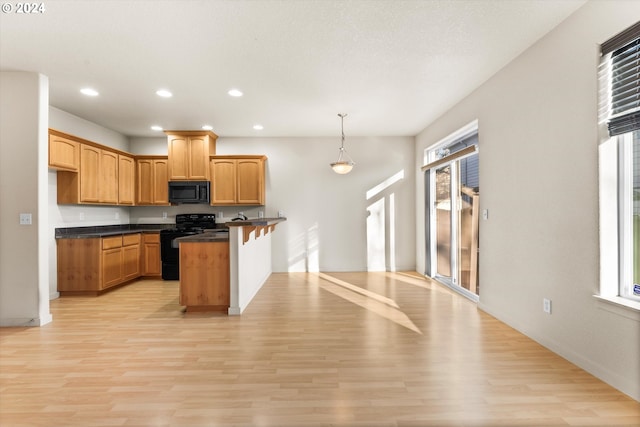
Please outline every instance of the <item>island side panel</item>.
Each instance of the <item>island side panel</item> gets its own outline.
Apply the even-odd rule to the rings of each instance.
[[[230,283],[231,295],[228,315],[238,315],[243,312],[272,273],[271,258],[271,233],[262,230],[256,235],[256,227],[250,226],[232,226],[229,231],[230,257]],[[244,231],[247,227],[251,230],[246,240]]]
[[[229,266],[229,242],[180,242],[180,304],[185,306],[189,309],[210,309],[227,310],[230,302],[230,294],[229,285],[230,281]]]

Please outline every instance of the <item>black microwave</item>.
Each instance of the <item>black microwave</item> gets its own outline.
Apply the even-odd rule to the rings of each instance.
[[[173,204],[210,204],[210,181],[170,181],[168,185],[169,202]]]

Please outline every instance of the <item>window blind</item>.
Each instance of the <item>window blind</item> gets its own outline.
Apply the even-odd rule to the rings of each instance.
[[[611,136],[618,135],[640,129],[640,22],[603,44],[602,49],[603,55],[611,53],[610,61],[611,65],[611,93],[610,106],[611,116],[608,122],[609,133]]]

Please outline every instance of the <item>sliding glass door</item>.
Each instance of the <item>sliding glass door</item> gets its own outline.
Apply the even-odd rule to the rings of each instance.
[[[477,301],[479,294],[479,276],[478,272],[479,246],[479,156],[477,150],[477,133],[471,136],[433,152],[433,161],[425,166],[426,200],[427,271],[428,275]]]

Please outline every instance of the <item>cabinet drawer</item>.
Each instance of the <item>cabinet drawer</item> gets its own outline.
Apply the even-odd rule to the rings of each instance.
[[[144,235],[143,233],[145,243],[159,243],[160,241],[160,234],[158,233],[154,233],[148,234],[150,233],[145,233]]]
[[[122,236],[116,236],[112,237],[102,238],[102,247],[103,251],[105,249],[118,248],[122,246]]]
[[[140,244],[140,234],[130,234],[126,235],[122,235],[122,245],[125,246],[137,245]]]

